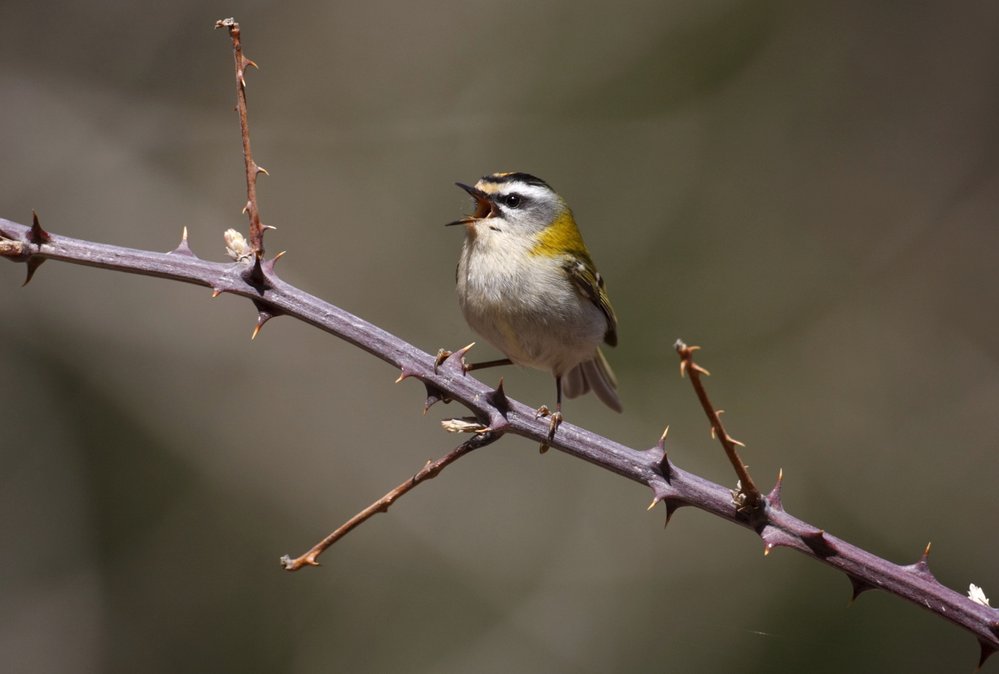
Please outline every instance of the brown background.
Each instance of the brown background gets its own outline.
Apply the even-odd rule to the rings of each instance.
[[[287,249],[283,277],[431,351],[473,340],[454,303],[452,276],[462,233],[441,227],[467,209],[467,196],[451,185],[497,170],[524,170],[548,179],[572,204],[620,316],[620,347],[610,352],[627,412],[618,417],[589,398],[567,405],[568,418],[638,448],[651,446],[667,422],[677,463],[726,485],[734,482],[669,348],[676,336],[701,345],[713,393],[761,484],[786,471],[785,503],[795,514],[892,560],[908,563],[932,540],[932,563],[942,581],[963,592],[972,581],[997,596],[996,488],[999,427],[999,192],[999,7],[995,3],[645,2],[622,7],[593,2],[341,3],[0,3],[0,216],[28,223],[32,207],[54,233],[161,251],[174,248],[185,225],[200,256],[223,259],[222,230],[246,223],[228,38],[210,29],[215,19],[235,13],[260,72],[249,77],[255,157],[272,173],[259,186],[270,251]],[[292,320],[275,320],[253,344],[250,304],[179,284],[49,262],[25,290],[20,266],[0,264],[0,416],[0,653],[14,672],[245,672],[970,671],[978,653],[973,638],[925,612],[883,595],[866,595],[848,610],[847,579],[790,551],[763,558],[759,539],[696,511],[681,511],[666,532],[644,488],[512,437],[462,461],[328,552],[321,569],[284,575],[276,559],[295,554],[456,441],[436,424],[453,406],[421,416],[421,387],[365,354]],[[541,372],[505,371],[508,392],[533,406],[552,400],[551,380]]]

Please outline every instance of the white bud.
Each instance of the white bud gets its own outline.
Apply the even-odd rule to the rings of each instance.
[[[969,588],[968,597],[974,602],[987,607],[990,607],[989,600],[985,595],[982,588],[972,583]]]
[[[225,231],[224,236],[226,247],[226,252],[233,260],[238,262],[252,258],[253,253],[245,237],[237,230],[231,228]]]

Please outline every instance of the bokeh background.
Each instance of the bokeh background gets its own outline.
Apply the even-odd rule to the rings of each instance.
[[[262,66],[248,80],[254,155],[271,173],[259,186],[270,251],[289,250],[278,269],[286,279],[431,351],[472,341],[452,294],[461,231],[441,227],[468,209],[467,197],[451,184],[498,170],[526,170],[547,179],[572,205],[620,315],[620,347],[610,352],[627,410],[619,417],[588,398],[567,405],[569,419],[637,448],[651,447],[667,422],[676,463],[726,485],[734,481],[669,347],[677,337],[702,345],[712,392],[762,485],[785,469],[785,504],[796,515],[896,562],[911,563],[932,540],[932,564],[941,581],[963,592],[972,581],[999,595],[996,486],[999,475],[999,5],[993,2],[552,2],[36,2],[5,0],[0,9],[0,216],[27,223],[34,208],[53,233],[154,250],[173,249],[185,225],[198,255],[223,260],[222,231],[246,225],[239,211],[245,198],[228,38],[212,22],[233,14],[242,23],[247,53]],[[757,537],[694,510],[681,510],[664,532],[662,508],[648,514],[646,489],[515,437],[471,455],[345,539],[322,558],[323,566],[289,576],[277,566],[457,442],[437,422],[462,410],[440,406],[422,416],[422,388],[368,355],[290,319],[274,320],[252,344],[250,303],[177,283],[49,262],[23,290],[23,267],[0,263],[0,541],[0,653],[9,672],[244,672],[971,671],[979,653],[972,636],[899,600],[872,592],[848,608],[849,584],[843,576],[790,551],[764,557]],[[551,378],[535,371],[484,372],[529,405],[552,401]]]

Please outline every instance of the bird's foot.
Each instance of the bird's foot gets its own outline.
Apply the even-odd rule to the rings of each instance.
[[[547,406],[543,405],[536,411],[536,419],[545,418],[549,418],[550,422],[548,435],[546,441],[542,443],[539,448],[540,453],[545,453],[549,448],[550,443],[553,441],[556,430],[563,421],[563,416],[559,408],[555,412],[551,412]]]

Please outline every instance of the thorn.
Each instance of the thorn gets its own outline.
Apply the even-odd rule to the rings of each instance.
[[[716,427],[712,425],[710,429],[710,435],[712,440],[714,440],[717,438],[717,434]]]
[[[684,504],[675,499],[669,498],[662,499],[666,506],[666,517],[664,523],[664,528],[667,527],[673,515],[678,509],[684,505]]]
[[[745,444],[735,439],[728,435],[727,440],[733,444],[737,445],[737,446],[745,448],[746,446]]]
[[[665,447],[665,443],[670,427],[667,425],[655,446],[650,451],[655,452],[658,457],[656,461],[660,474],[668,481],[671,476],[671,469],[668,457],[668,453]]]
[[[266,275],[274,270],[269,265],[265,268],[260,256],[252,253],[253,265],[244,269],[241,273],[243,280],[254,288],[262,295],[264,291],[272,287]]]
[[[278,230],[277,226],[265,224],[261,224],[262,229],[266,231],[267,230]]]
[[[190,247],[188,236],[188,230],[185,225],[182,230],[182,237],[180,242],[174,250],[168,252],[167,254],[172,254],[190,257],[197,258]]]
[[[657,446],[660,450],[665,448],[665,442],[671,426],[667,425],[664,430],[659,439]]]
[[[398,377],[393,383],[398,384],[400,383],[410,376],[412,376],[404,369],[402,369],[400,374]]]
[[[688,360],[681,360],[680,365],[680,374],[681,378],[685,378]]]
[[[486,395],[486,399],[498,412],[505,420],[506,415],[509,410],[509,400],[506,395],[504,389],[504,379],[501,377],[496,389]]]
[[[241,209],[241,214],[246,215],[249,210],[250,206],[249,202]]]
[[[265,323],[273,317],[271,314],[260,312],[258,315],[257,322],[253,330],[251,337],[251,341],[256,339],[262,328]]]
[[[450,401],[442,391],[436,387],[428,383],[424,382],[427,396],[425,400],[423,413],[425,416],[431,407],[438,402],[450,403]]]
[[[777,481],[771,491],[766,498],[771,508],[778,510],[783,510],[782,501],[782,494],[783,472],[781,467],[778,473]]]
[[[778,547],[793,547],[796,542],[796,537],[786,532],[771,525],[765,525],[759,534],[764,543],[764,556],[769,556],[770,552]]]
[[[652,510],[660,501],[659,497],[654,497],[651,502],[648,506],[646,510],[647,510],[647,512]]]
[[[475,341],[466,346],[453,352],[448,351],[444,349],[439,349],[435,362],[434,371],[437,375],[441,366],[446,366],[454,361],[459,363],[463,374],[465,373],[464,362],[464,355],[475,345]]]
[[[819,529],[805,533],[801,537],[803,542],[818,556],[822,558],[826,558],[835,555],[836,551],[826,536],[824,530]]]
[[[255,339],[266,322],[275,317],[283,315],[282,311],[273,309],[264,303],[254,300],[254,304],[258,311],[257,323],[256,324],[251,337],[251,340]]]
[[[695,363],[691,362],[690,366],[692,370],[698,373],[703,374],[706,376],[710,376],[710,372],[706,369]]]
[[[259,70],[259,66],[255,62],[244,56],[243,55],[242,59],[244,67],[247,66],[253,67],[255,69]]]
[[[26,286],[32,279],[38,268],[45,262],[46,258],[38,257],[29,257],[26,263],[26,277],[22,285],[22,287]]]
[[[928,563],[928,559],[931,548],[931,543],[928,543],[919,559],[916,563],[903,567],[906,570],[928,579],[936,580],[934,575],[930,569]]]
[[[980,640],[979,642],[981,647],[980,656],[977,669],[981,670],[981,668],[989,657],[996,652],[997,648],[991,644]]]
[[[285,255],[286,251],[281,251],[273,257],[262,262],[261,267],[264,277],[271,275],[276,275],[275,268],[276,262]]]
[[[852,587],[852,594],[849,603],[851,605],[855,602],[858,597],[865,592],[876,589],[875,587],[866,582],[859,579],[853,576],[848,576]]]
[[[29,242],[40,246],[51,241],[51,235],[41,227],[37,213],[33,209],[32,214],[33,223],[27,234]]]
[[[263,167],[254,163],[254,167],[255,171],[257,174],[261,174],[261,173],[268,176],[270,175],[268,171]]]
[[[218,288],[214,288],[212,294],[212,299],[216,298],[223,293],[223,290]]]

